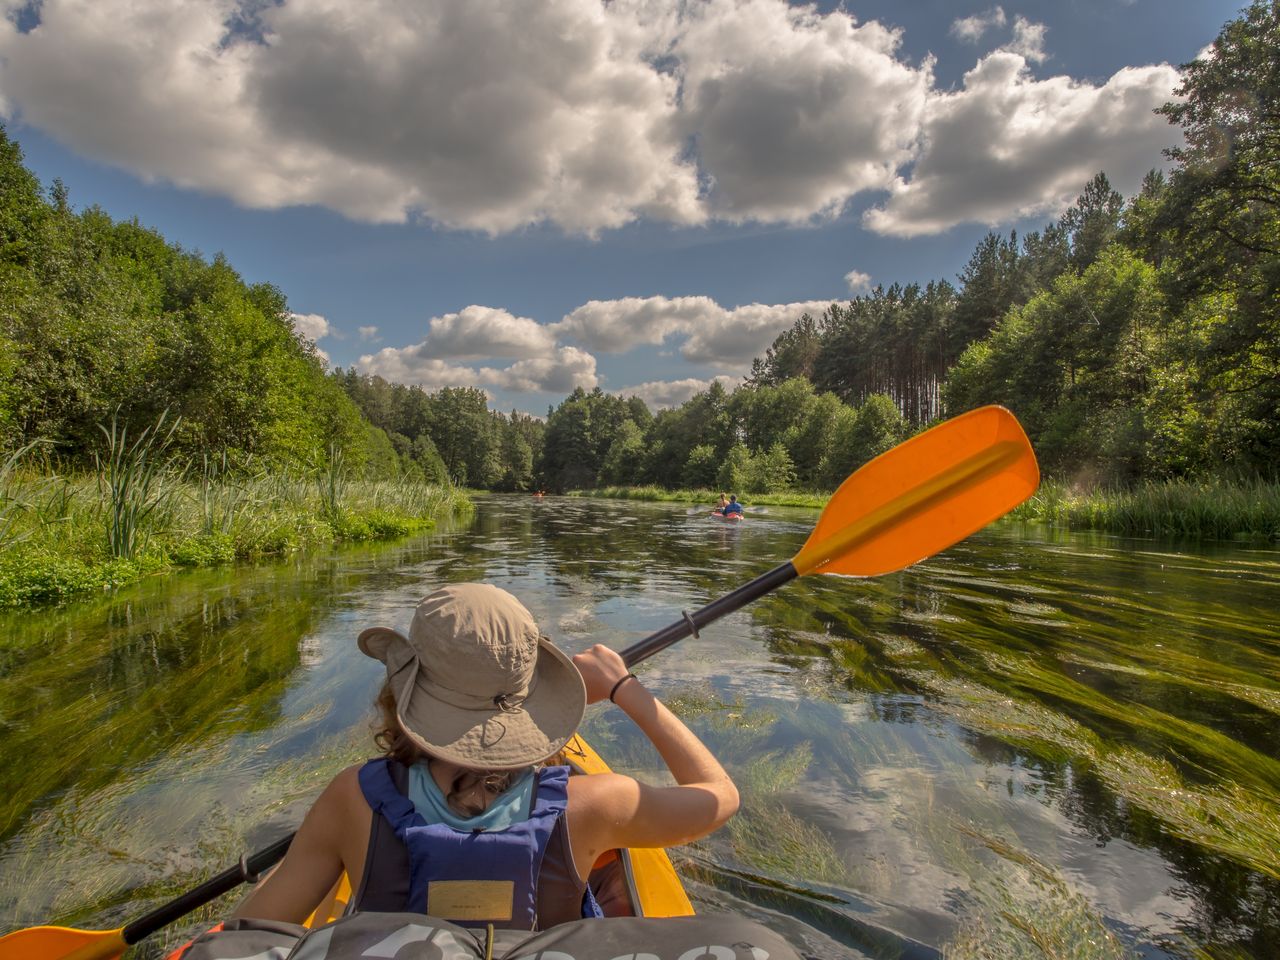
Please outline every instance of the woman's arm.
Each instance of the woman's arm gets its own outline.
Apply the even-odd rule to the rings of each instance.
[[[232,916],[302,923],[338,880],[344,867],[339,840],[353,827],[348,818],[347,801],[358,768],[352,767],[337,776],[324,790],[308,812],[281,864],[258,884],[248,898],[234,912]]]
[[[651,740],[679,786],[656,788],[617,774],[575,778],[570,783],[579,802],[571,807],[571,839],[575,847],[575,860],[580,858],[578,844],[591,848],[580,851],[588,869],[600,852],[616,847],[661,847],[687,842],[711,833],[738,811],[738,791],[722,766],[686,725],[633,678],[617,686],[614,701]],[[628,672],[620,655],[608,647],[597,645],[573,658],[586,684],[588,703],[603,701]]]

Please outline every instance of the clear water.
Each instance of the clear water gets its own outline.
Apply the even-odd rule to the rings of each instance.
[[[1189,547],[999,525],[908,571],[873,581],[806,577],[644,663],[641,672],[723,759],[743,789],[743,811],[714,837],[671,853],[700,912],[733,911],[765,920],[814,957],[1271,957],[1280,938],[1280,551],[1229,545]],[[795,554],[818,514],[776,507],[731,527],[667,503],[484,497],[474,518],[409,541],[248,568],[157,578],[96,602],[0,617],[0,932],[48,921],[95,929],[117,927],[290,830],[333,772],[373,751],[369,729],[380,666],[357,652],[354,635],[367,624],[406,627],[415,600],[441,582],[484,579],[513,591],[570,652],[600,641],[622,648]],[[591,709],[584,732],[615,769],[661,780],[657,756],[608,705]],[[135,949],[136,957],[156,957],[227,909],[231,897]]]

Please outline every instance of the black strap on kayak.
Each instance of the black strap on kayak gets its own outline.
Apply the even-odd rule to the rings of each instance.
[[[241,856],[238,863],[198,886],[124,927],[122,931],[122,938],[126,944],[133,944],[166,925],[246,882],[254,883],[262,872],[283,858],[296,834],[291,833],[272,845],[247,857]]]

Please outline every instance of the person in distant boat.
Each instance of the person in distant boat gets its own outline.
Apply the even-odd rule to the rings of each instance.
[[[258,885],[234,915],[301,923],[345,871],[353,887],[352,910],[422,913],[467,925],[539,930],[602,912],[586,881],[601,853],[624,847],[666,847],[705,837],[738,810],[738,791],[720,764],[690,730],[649,692],[615,651],[598,644],[570,659],[543,636],[529,611],[512,595],[491,584],[463,583],[437,589],[418,604],[407,637],[384,626],[365,629],[357,639],[361,651],[385,664],[387,677],[378,697],[381,757],[338,773],[310,808],[281,866]],[[575,734],[586,705],[608,700],[619,706],[654,744],[676,782],[674,786],[654,787],[615,773],[571,776],[557,758]]]
[[[740,515],[744,514],[744,510],[742,504],[737,501],[736,495],[731,494],[727,504],[722,511],[723,515],[727,517],[736,514]]]
[[[713,512],[723,515],[729,502],[727,495],[723,493],[719,496],[719,500]]]

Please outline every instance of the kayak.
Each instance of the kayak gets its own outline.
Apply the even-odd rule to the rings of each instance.
[[[660,848],[630,848],[605,852],[597,861],[588,882],[606,917],[632,917],[665,918],[693,916],[694,910],[665,850]],[[343,917],[353,894],[349,878],[344,874],[316,908],[303,926],[309,929],[321,927]],[[580,735],[575,735],[564,748],[564,758],[574,774],[586,775],[610,772],[610,768]],[[194,941],[189,941],[168,955],[167,960],[179,960]],[[222,928],[220,924],[207,932],[212,933]]]
[[[709,515],[714,519],[724,522],[739,522],[745,519],[743,514],[737,513],[726,515],[713,511]]]

